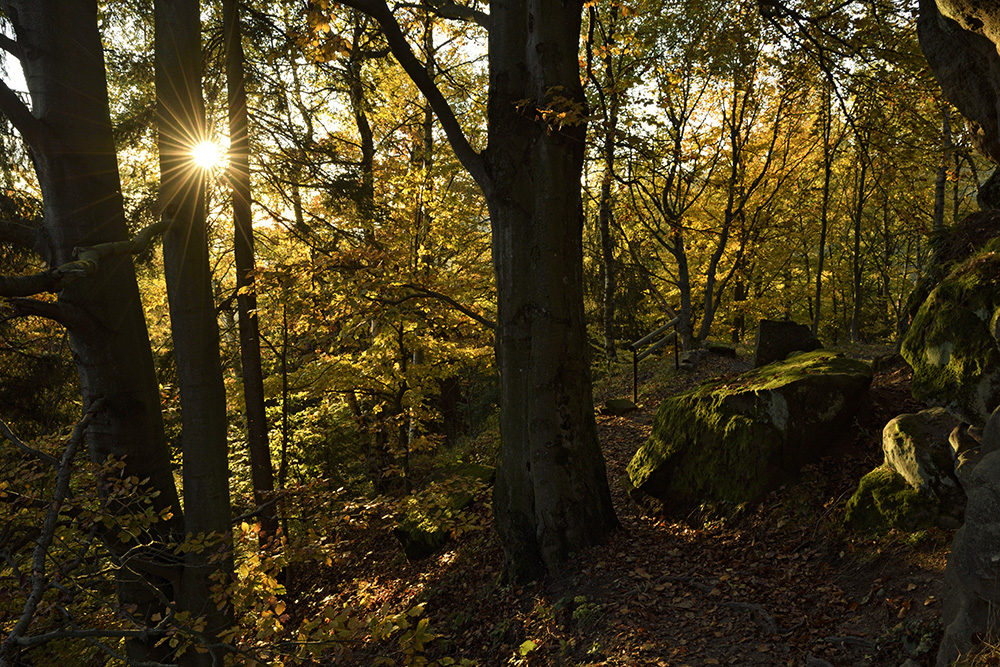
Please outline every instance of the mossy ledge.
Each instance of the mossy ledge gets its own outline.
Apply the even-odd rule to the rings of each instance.
[[[1000,238],[995,238],[967,260],[958,264],[930,293],[917,312],[903,341],[901,353],[914,370],[912,389],[913,397],[930,404],[943,407],[958,419],[980,427],[1000,401],[1000,343],[997,339],[997,322],[1000,317]]]
[[[665,400],[656,413],[651,437],[630,462],[624,482],[634,499],[665,513],[685,511],[706,503],[741,504],[757,500],[766,492],[794,476],[803,464],[821,456],[832,441],[850,423],[873,377],[870,365],[825,349],[793,356],[732,378],[718,380]]]

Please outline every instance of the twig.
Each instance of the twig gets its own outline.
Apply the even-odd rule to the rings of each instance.
[[[764,609],[762,605],[754,603],[728,602],[721,602],[720,605],[749,612],[753,617],[756,623],[769,635],[775,635],[780,634],[779,628],[774,618]]]
[[[46,453],[31,447],[18,438],[4,421],[0,419],[0,432],[16,447],[24,452],[41,460],[55,467],[59,467],[59,460]]]

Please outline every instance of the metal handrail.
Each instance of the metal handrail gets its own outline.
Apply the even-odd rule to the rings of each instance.
[[[652,341],[672,327],[676,326],[680,322],[680,317],[676,317],[653,332],[635,341],[629,345],[633,355],[633,403],[637,404],[638,362],[650,354],[666,345],[669,341],[673,340],[675,349],[675,369],[679,371],[679,338],[676,330],[656,342],[640,353],[638,350]]]

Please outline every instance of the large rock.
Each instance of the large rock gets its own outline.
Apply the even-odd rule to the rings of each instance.
[[[656,413],[651,437],[630,462],[625,482],[636,501],[651,503],[655,509],[667,512],[682,511],[706,502],[743,503],[753,501],[796,474],[802,464],[818,458],[853,417],[872,378],[869,365],[828,351],[813,351],[731,378],[714,382],[665,400]]]
[[[918,310],[902,343],[902,354],[914,371],[912,389],[914,397],[931,405],[941,406],[960,420],[980,427],[1000,401],[1000,239],[994,239],[968,259],[957,264],[930,293]]]
[[[790,321],[765,320],[759,321],[755,342],[753,362],[753,367],[757,368],[776,361],[784,360],[790,353],[798,351],[811,351],[819,349],[823,346],[807,326]]]
[[[942,408],[931,408],[918,413],[901,415],[888,422],[883,431],[883,448],[886,464],[903,477],[910,486],[919,492],[945,502],[956,499],[962,494],[954,474],[954,462],[950,439],[951,433],[957,425],[955,418]]]
[[[893,528],[909,531],[923,530],[939,524],[940,504],[934,499],[917,491],[899,474],[887,465],[883,464],[860,479],[858,488],[845,505],[845,523],[855,529],[875,532]]]
[[[891,527],[911,531],[925,529],[933,525],[953,529],[958,526],[965,506],[965,496],[954,474],[954,462],[950,437],[957,421],[942,408],[932,408],[918,413],[901,415],[888,422],[883,431],[884,464],[864,477],[846,506],[845,518],[848,525],[865,530],[878,530]]]

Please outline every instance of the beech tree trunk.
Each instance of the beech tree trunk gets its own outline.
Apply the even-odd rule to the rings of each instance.
[[[831,144],[832,123],[833,119],[830,109],[831,99],[830,83],[824,90],[824,103],[822,132],[824,152],[823,156],[824,178],[822,192],[820,231],[815,284],[815,310],[811,328],[812,335],[818,336],[822,310],[822,288],[829,218],[829,214],[833,160],[836,146]]]
[[[249,121],[244,76],[244,57],[237,0],[223,0],[223,14],[226,49],[225,53],[230,137],[229,168],[234,224],[234,254],[237,277],[237,304],[247,435],[255,503],[261,510],[262,541],[275,535],[278,525],[273,505],[264,506],[268,495],[274,491],[274,479],[268,439],[254,273],[255,265],[251,202],[251,186],[249,162]]]
[[[583,304],[582,251],[583,218],[580,181],[584,156],[585,126],[582,113],[576,124],[552,128],[534,110],[552,104],[583,101],[578,56],[582,1],[498,0],[491,4],[490,55],[489,144],[485,155],[491,186],[486,193],[493,233],[493,254],[498,294],[498,362],[501,378],[501,451],[494,496],[496,524],[504,546],[508,574],[517,579],[536,577],[557,569],[575,551],[602,542],[618,524],[613,509],[595,424]]]
[[[583,304],[582,248],[583,214],[581,195],[586,113],[578,55],[583,4],[581,0],[497,0],[491,3],[489,19],[475,13],[477,22],[489,24],[489,55],[488,148],[477,153],[465,136],[453,110],[414,54],[388,6],[380,0],[343,0],[377,20],[395,57],[429,100],[457,156],[483,190],[491,218],[494,265],[498,295],[497,358],[501,377],[500,420],[502,443],[494,493],[495,522],[504,547],[507,576],[520,580],[559,571],[572,553],[602,542],[617,525],[596,430]],[[545,116],[552,108],[568,112],[559,122]]]
[[[853,278],[852,282],[853,298],[853,305],[850,324],[850,335],[852,343],[858,343],[861,339],[860,332],[862,312],[862,268],[861,245],[861,233],[865,203],[867,198],[865,191],[868,165],[867,158],[862,155],[858,180],[858,187],[856,205],[854,216],[852,267]]]
[[[0,89],[0,109],[16,126],[31,149],[44,204],[44,260],[52,267],[74,260],[74,248],[128,239],[108,103],[103,54],[95,1],[2,0],[0,6],[13,25],[18,43],[25,56],[21,60],[31,99],[30,113],[5,86]],[[124,558],[116,574],[118,601],[141,624],[162,608],[157,596],[173,600],[175,579],[150,577],[149,552],[179,524],[180,514],[162,422],[156,377],[132,262],[129,256],[103,258],[97,274],[64,286],[55,305],[40,305],[38,311],[66,325],[80,382],[84,413],[101,397],[105,405],[94,417],[86,433],[91,460],[103,463],[110,455],[125,460],[123,475],[149,480],[149,486],[159,493],[152,501],[156,509],[174,508],[174,520],[159,524],[149,549],[131,549],[110,535],[106,538],[110,548]],[[155,647],[157,636],[145,640],[133,639],[126,644],[129,658],[139,661],[162,661],[170,654],[167,646]]]
[[[169,225],[162,241],[176,367],[181,400],[184,495],[186,508],[185,531],[188,535],[213,533],[229,535],[231,518],[228,475],[226,397],[223,383],[205,224],[204,174],[192,162],[192,148],[206,137],[201,85],[200,9],[198,0],[159,0],[155,5],[155,28],[157,121],[161,184],[159,206]],[[226,571],[229,560],[208,552],[190,552],[186,554],[181,600],[185,609],[206,619],[205,635],[214,637],[231,624],[227,606],[219,610],[211,596],[212,576]],[[219,657],[213,653],[197,654],[191,660],[210,665]]]

